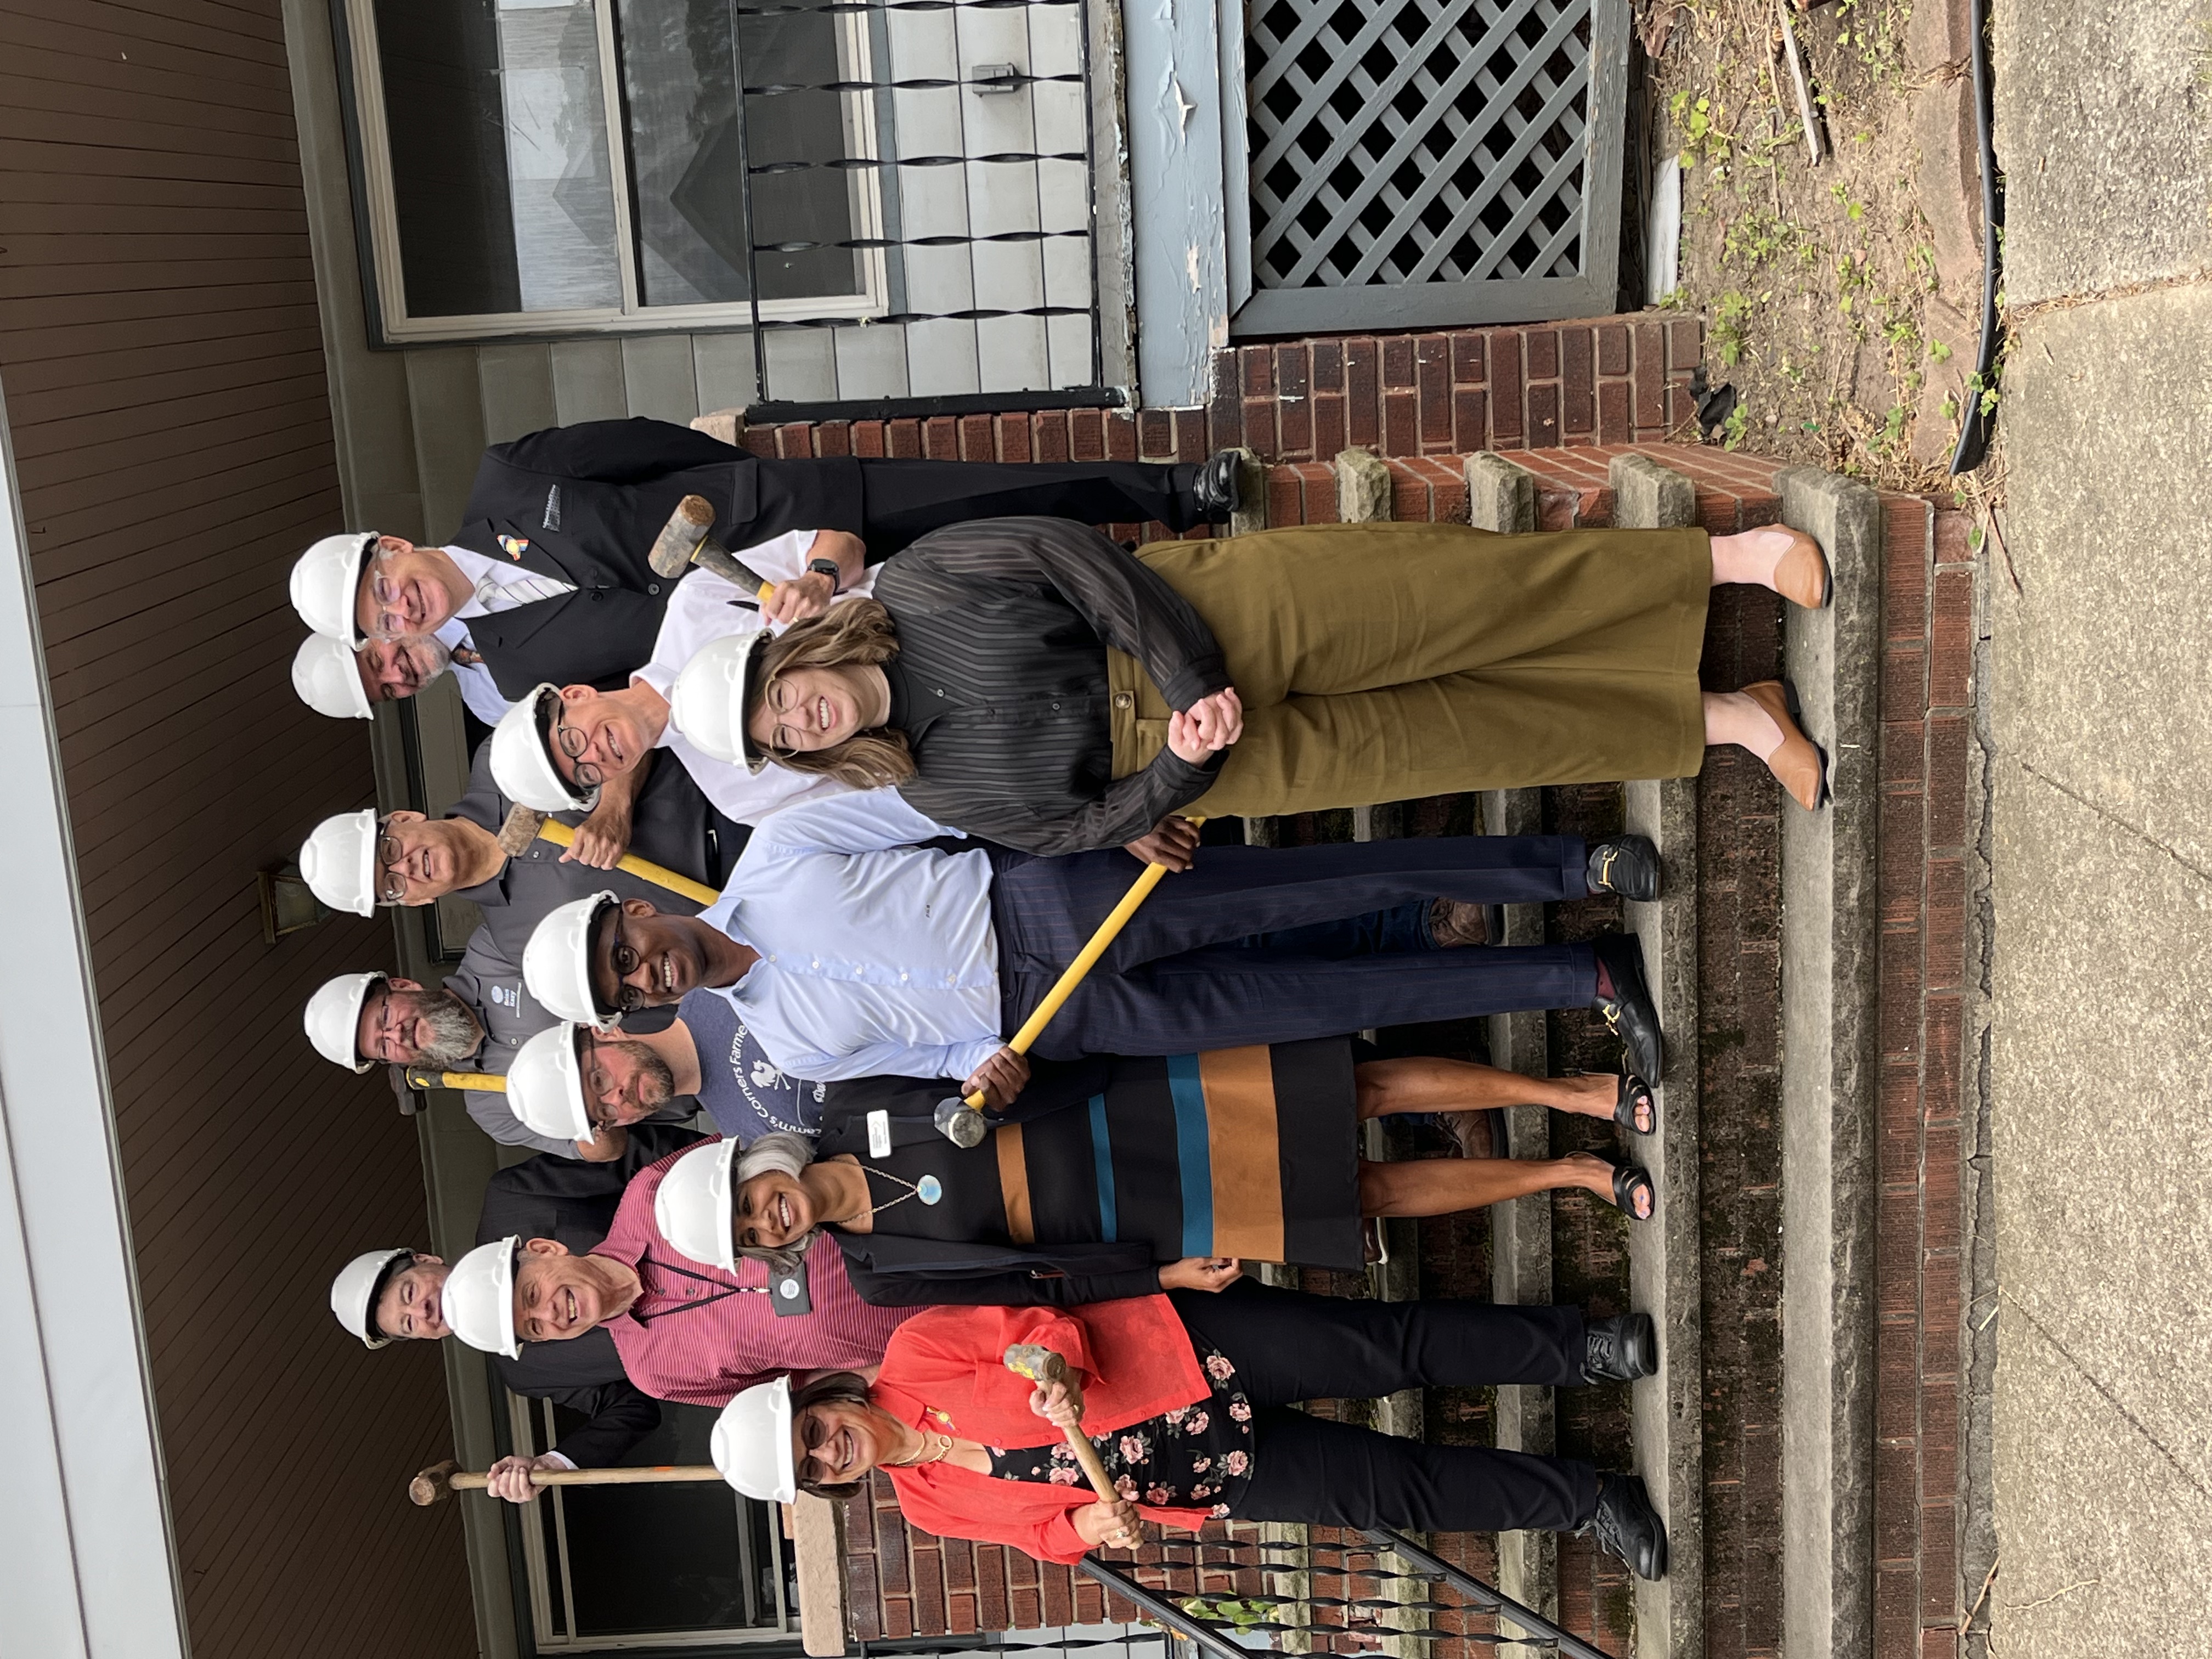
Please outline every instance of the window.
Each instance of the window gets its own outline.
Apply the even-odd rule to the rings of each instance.
[[[745,1499],[720,1482],[552,1488],[512,1517],[520,1528],[532,1640],[540,1655],[792,1639],[799,1627],[794,1560],[775,1506]],[[708,1463],[714,1410],[665,1404],[659,1427],[621,1461],[629,1467]],[[581,1422],[564,1407],[508,1395],[516,1454],[534,1456]]]
[[[742,15],[735,0],[345,0],[358,125],[362,211],[384,335],[394,343],[620,328],[664,330],[749,323],[756,293],[763,318],[867,317],[886,310],[890,286],[884,249],[847,245],[884,239],[876,170],[833,164],[875,154],[875,100],[846,84],[872,80],[867,15],[807,0],[767,15]]]

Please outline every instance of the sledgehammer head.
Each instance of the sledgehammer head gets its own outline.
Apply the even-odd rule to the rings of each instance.
[[[933,1111],[933,1125],[945,1138],[963,1149],[972,1148],[981,1144],[990,1127],[981,1111],[972,1106],[963,1097],[953,1097],[941,1100]]]
[[[408,1491],[410,1500],[417,1506],[428,1507],[446,1500],[452,1493],[451,1479],[459,1470],[458,1462],[448,1459],[421,1470],[410,1482]]]
[[[502,852],[511,858],[522,855],[538,837],[548,817],[548,813],[518,804],[512,807],[503,822],[496,839]]]
[[[648,555],[648,564],[654,573],[665,578],[680,577],[690,566],[714,524],[715,514],[712,505],[702,496],[690,494],[681,500],[657,538]]]

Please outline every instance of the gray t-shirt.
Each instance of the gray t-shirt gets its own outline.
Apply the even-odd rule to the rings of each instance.
[[[818,1133],[826,1085],[793,1079],[775,1066],[743,1023],[730,999],[710,990],[698,990],[683,998],[677,1014],[693,1038],[702,1075],[698,1097],[723,1134],[745,1145],[775,1130],[812,1135]]]
[[[502,953],[490,929],[481,927],[472,936],[461,962],[447,974],[445,982],[476,1014],[487,1035],[477,1054],[457,1068],[505,1076],[521,1042],[558,1022],[527,991],[519,965]],[[470,1115],[494,1140],[571,1159],[579,1158],[574,1142],[541,1136],[516,1117],[504,1092],[470,1091],[463,1095]],[[647,1121],[680,1123],[695,1115],[692,1103],[687,1096],[672,1102]]]

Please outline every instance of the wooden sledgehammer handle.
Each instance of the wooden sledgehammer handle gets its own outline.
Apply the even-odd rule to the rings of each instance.
[[[723,1475],[713,1465],[583,1468],[573,1470],[532,1470],[530,1479],[534,1486],[601,1486],[722,1480]],[[408,1492],[413,1504],[426,1507],[442,1501],[453,1492],[486,1490],[488,1478],[485,1473],[460,1471],[453,1460],[447,1460],[419,1472],[410,1482]]]
[[[532,808],[518,805],[511,809],[498,836],[500,845],[511,857],[520,854],[532,839],[542,839],[565,848],[574,846],[574,830]],[[626,854],[617,861],[617,868],[702,905],[711,905],[720,897],[719,890],[635,854]]]
[[[1067,1380],[1065,1358],[1042,1345],[1018,1344],[1008,1346],[1003,1356],[1007,1370],[1042,1387]],[[1111,1504],[1121,1500],[1095,1447],[1079,1428],[1064,1429],[1065,1438],[1099,1499]]]

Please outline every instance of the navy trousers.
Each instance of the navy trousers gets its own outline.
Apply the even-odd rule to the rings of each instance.
[[[1104,461],[1025,464],[958,463],[910,459],[871,459],[860,460],[865,508],[865,536],[871,563],[932,530],[975,520],[1026,516],[1059,517],[1085,524],[1162,522],[1180,532],[1200,521],[1189,495],[1199,469],[1196,465]]]
[[[1364,1029],[1503,1012],[1587,1006],[1595,994],[1595,963],[1589,945],[1468,948],[1335,957],[1240,941],[1437,896],[1476,902],[1539,902],[1584,896],[1586,844],[1573,836],[1424,837],[1281,849],[1222,846],[1201,848],[1190,871],[1164,878],[1040,1038],[1033,1052],[1060,1060],[1091,1053],[1165,1054],[1352,1033]],[[1003,1031],[1016,1030],[1140,872],[1119,848],[1046,859],[994,848],[993,910],[1000,951]]]

